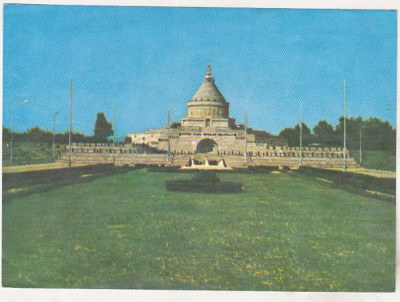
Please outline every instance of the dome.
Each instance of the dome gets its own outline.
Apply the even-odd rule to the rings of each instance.
[[[203,80],[203,83],[194,95],[190,100],[190,102],[203,101],[207,101],[224,103],[225,99],[215,84],[214,77],[211,76],[211,65],[207,66],[207,73]]]

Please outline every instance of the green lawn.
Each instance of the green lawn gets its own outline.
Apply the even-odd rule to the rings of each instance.
[[[265,174],[219,173],[220,179],[244,182],[244,193],[232,194],[171,193],[165,189],[164,181],[170,179],[187,179],[193,176],[187,173],[152,173],[142,170],[132,171],[96,179],[92,182],[71,185],[19,198],[3,203],[3,287],[119,288],[253,290],[296,291],[393,291],[395,287],[395,204],[357,195],[332,187],[329,183],[295,173]]]
[[[396,171],[396,152],[385,151],[379,150],[367,150],[362,152],[363,156],[362,160],[361,167],[371,169],[391,171]],[[351,155],[356,159],[359,164],[360,158],[359,150],[351,150]]]

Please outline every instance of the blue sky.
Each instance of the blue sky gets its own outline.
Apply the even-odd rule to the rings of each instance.
[[[302,101],[305,121],[311,128],[322,118],[335,125],[343,112],[343,80],[347,79],[348,116],[376,116],[396,126],[396,95],[397,17],[395,11],[255,9],[116,7],[21,5],[4,5],[3,124],[10,127],[12,110],[18,102],[30,97],[30,102],[17,109],[14,121],[15,131],[22,131],[35,126],[51,129],[54,111],[59,110],[57,128],[64,131],[68,129],[69,77],[74,79],[73,130],[92,135],[97,112],[104,111],[108,120],[112,121],[113,101],[116,105],[117,135],[165,126],[168,108],[172,108],[175,122],[186,115],[186,103],[200,86],[208,64],[212,66],[217,85],[230,105],[230,115],[242,124],[247,109],[251,127],[277,134],[285,127],[292,126],[300,120],[299,108]]]

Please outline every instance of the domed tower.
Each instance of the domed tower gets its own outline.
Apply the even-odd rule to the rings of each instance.
[[[211,74],[211,68],[210,64],[207,68],[207,72],[202,84],[195,94],[188,102],[187,117],[180,120],[183,127],[214,127],[220,128],[229,127],[234,125],[234,120],[229,118],[229,104],[219,90],[215,84],[215,81]]]

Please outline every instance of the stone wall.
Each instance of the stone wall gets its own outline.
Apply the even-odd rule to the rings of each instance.
[[[184,166],[188,163],[190,158],[208,159],[224,159],[228,167],[235,168],[243,168],[249,166],[282,166],[295,167],[299,166],[300,158],[300,151],[298,147],[271,147],[258,151],[248,151],[246,163],[243,151],[239,150],[218,151],[210,153],[197,153],[190,150],[174,150],[171,154],[168,161],[168,154],[149,153],[139,149],[129,144],[121,144],[114,146],[111,144],[72,144],[72,161],[75,162],[96,164],[101,163],[113,163],[117,165],[135,165],[139,164],[150,165],[161,165]],[[302,165],[306,166],[328,168],[342,168],[344,160],[342,148],[334,147],[316,148],[318,147],[305,147],[302,152]],[[347,150],[346,155],[346,163],[348,167],[359,167],[358,163],[353,159]],[[60,160],[67,161],[69,156],[69,150],[67,146]]]

